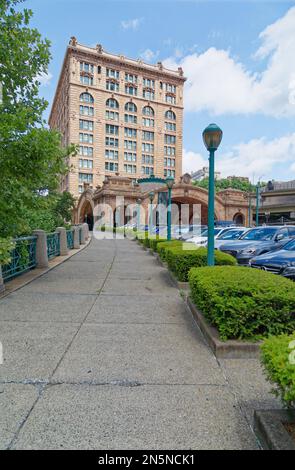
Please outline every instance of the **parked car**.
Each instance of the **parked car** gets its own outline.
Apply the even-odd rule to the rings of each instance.
[[[268,252],[281,249],[291,238],[295,236],[295,226],[264,226],[260,227],[254,228],[246,232],[240,239],[231,241],[220,246],[219,249],[224,252],[230,254],[236,258],[239,264],[244,265],[249,265],[249,262],[252,258]]]
[[[234,240],[238,240],[245,232],[249,231],[249,228],[243,227],[231,227],[229,229],[219,233],[215,239],[215,244],[214,242],[215,249],[219,249],[221,245],[230,240],[232,241]]]
[[[295,239],[293,239],[283,246],[283,248],[274,252],[270,252],[251,259],[250,261],[250,265],[252,268],[261,269],[275,274],[279,274],[290,279],[295,280]]]
[[[181,235],[179,238],[180,240],[185,241],[188,239],[192,238],[194,236],[198,236],[202,233],[207,230],[207,226],[205,225],[189,225],[189,230],[186,232],[181,234]]]
[[[203,246],[207,245],[208,239],[208,229],[206,229],[202,231],[201,230],[201,234],[197,236],[194,236],[188,239],[185,241],[193,243],[197,245],[201,245]],[[218,235],[226,232],[231,229],[229,228],[214,227],[214,238],[216,239]]]

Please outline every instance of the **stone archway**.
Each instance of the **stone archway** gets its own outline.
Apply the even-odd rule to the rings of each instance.
[[[233,222],[237,225],[243,225],[245,224],[245,220],[244,215],[240,212],[236,213],[233,217]]]
[[[93,191],[89,189],[82,194],[78,202],[77,207],[77,222],[80,223],[87,223],[89,227],[89,230],[92,231],[93,229],[94,219],[93,210],[94,206],[93,199]]]

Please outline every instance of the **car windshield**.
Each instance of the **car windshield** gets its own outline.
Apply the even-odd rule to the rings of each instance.
[[[244,232],[244,230],[230,230],[223,233],[220,235],[218,237],[219,240],[223,240],[238,239]]]
[[[262,240],[260,241],[267,240],[271,240],[273,236],[276,232],[278,228],[256,228],[251,230],[241,237],[242,240],[258,240],[256,241]]]
[[[203,231],[202,229],[200,236],[204,237],[208,237],[208,229],[204,229]],[[218,235],[218,233],[223,229],[214,229],[214,236]]]
[[[295,251],[295,239],[294,239],[290,241],[284,246],[284,249],[290,251]]]

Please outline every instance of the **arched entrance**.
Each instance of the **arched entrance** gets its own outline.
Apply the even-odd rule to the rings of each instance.
[[[237,225],[244,225],[245,219],[244,220],[244,215],[241,213],[239,212],[235,214],[233,218],[233,222]]]
[[[92,231],[93,229],[94,220],[93,215],[93,210],[91,205],[89,201],[86,201],[81,210],[80,215],[80,223],[87,223],[89,227],[89,230]]]

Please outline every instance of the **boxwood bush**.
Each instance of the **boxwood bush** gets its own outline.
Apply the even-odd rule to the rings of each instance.
[[[182,246],[183,242],[179,240],[170,240],[172,241],[161,242],[157,244],[157,251],[162,261],[166,261],[166,250],[174,246]]]
[[[277,396],[278,396],[287,407],[295,407],[295,332],[294,334],[289,336],[285,334],[279,336],[266,339],[261,347],[262,353],[262,361],[265,371],[268,380],[276,386],[271,391]]]
[[[217,328],[222,340],[234,339],[257,340],[270,335],[277,335],[283,333],[292,333],[295,329],[295,294],[294,283],[290,280],[264,271],[235,266],[217,266],[192,269],[189,274],[189,279],[192,301],[204,314],[211,324]]]
[[[159,243],[166,242],[167,240],[167,239],[162,237],[159,237],[155,238],[150,238],[150,248],[153,249],[154,252],[157,251],[157,247]]]
[[[171,247],[166,250],[166,258],[169,268],[175,275],[178,280],[184,282],[188,282],[188,273],[192,267],[199,267],[206,266],[207,262],[207,248],[203,247],[197,247],[192,244],[187,243],[186,246],[175,246]],[[215,250],[215,265],[236,265],[236,259],[230,255],[217,250]]]

